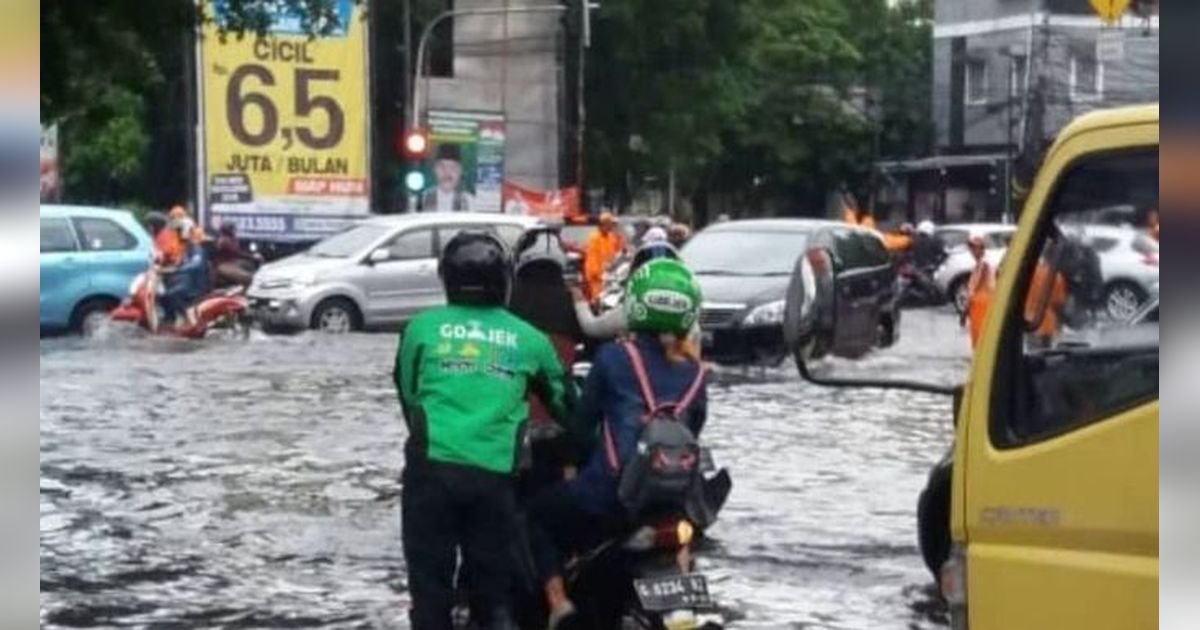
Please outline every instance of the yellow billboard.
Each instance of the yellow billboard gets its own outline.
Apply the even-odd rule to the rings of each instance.
[[[205,224],[214,228],[226,219],[236,223],[242,237],[281,240],[312,240],[340,230],[369,211],[369,143],[366,24],[361,6],[352,0],[337,0],[337,24],[318,37],[308,36],[299,17],[280,10],[266,35],[222,36],[218,30],[229,0],[208,0],[207,9],[213,19],[203,27],[199,47],[198,81],[202,115],[199,165],[203,168],[202,212]]]

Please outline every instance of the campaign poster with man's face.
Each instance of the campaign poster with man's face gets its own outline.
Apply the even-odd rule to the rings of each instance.
[[[436,110],[429,113],[429,138],[431,146],[430,156],[425,165],[427,185],[421,196],[421,212],[450,212],[471,211],[500,212],[503,177],[504,142],[505,138],[503,115],[493,113],[444,111]]]

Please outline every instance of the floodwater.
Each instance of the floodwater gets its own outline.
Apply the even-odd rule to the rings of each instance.
[[[408,599],[399,535],[399,476],[405,432],[390,376],[397,339],[395,334],[256,336],[247,341],[172,341],[104,330],[96,339],[49,338],[41,343],[41,619],[44,626],[405,628]],[[943,454],[951,439],[950,400],[944,397],[896,391],[826,389],[804,383],[787,363],[776,370],[724,370],[714,386],[705,440],[734,478],[734,490],[698,562],[733,628],[930,628],[945,625],[945,615],[916,549],[915,502],[929,467]],[[836,362],[832,372],[957,381],[967,370],[966,338],[948,311],[906,311],[899,346],[858,362]]]

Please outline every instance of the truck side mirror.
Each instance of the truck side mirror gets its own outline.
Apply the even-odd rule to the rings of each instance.
[[[832,260],[828,251],[820,246],[809,249],[797,259],[792,272],[786,296],[783,331],[787,348],[799,362],[822,358],[834,350],[837,328]]]

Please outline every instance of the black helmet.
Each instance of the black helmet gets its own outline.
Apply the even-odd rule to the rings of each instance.
[[[507,302],[511,280],[512,268],[510,256],[504,244],[495,236],[487,232],[476,230],[464,230],[455,235],[444,248],[438,270],[449,302],[453,304],[482,305],[503,305]]]
[[[236,235],[237,222],[227,219],[220,222],[218,230],[219,234],[231,236]]]
[[[166,216],[160,212],[154,211],[148,211],[143,217],[143,224],[148,227],[151,231],[156,233],[167,226],[168,220]]]
[[[657,241],[645,244],[639,248],[634,255],[630,265],[629,273],[631,274],[644,264],[654,259],[661,258],[668,258],[678,260],[679,256],[677,250],[670,243],[663,241]]]

